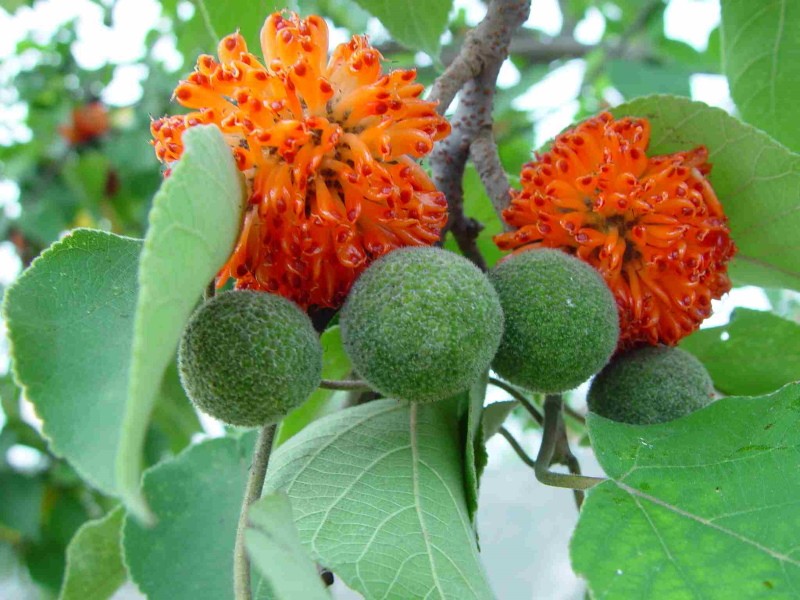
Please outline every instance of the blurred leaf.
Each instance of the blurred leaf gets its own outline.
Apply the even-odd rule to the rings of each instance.
[[[800,124],[796,112],[797,99],[800,94],[800,3],[792,0],[780,0],[755,5],[747,0],[726,0],[722,5],[722,32],[723,66],[729,81],[732,96],[738,107],[744,120],[765,131],[794,151],[800,151]]]
[[[117,446],[124,408],[136,292],[136,273],[141,242],[98,231],[76,230],[42,254],[6,293],[4,305],[15,375],[43,422],[44,432],[54,453],[68,459],[88,482],[106,493],[114,492],[114,450]]]
[[[28,475],[9,471],[0,473],[0,527],[4,527],[30,540],[38,539],[40,535],[40,525],[45,485],[43,478],[39,475]]]
[[[150,600],[233,600],[233,551],[238,519],[250,462],[254,435],[248,434],[241,439],[225,438],[213,439],[191,447],[179,456],[149,469],[144,476],[144,491],[158,520],[154,527],[145,527],[129,515],[125,521],[123,533],[124,556],[132,579]]]
[[[650,94],[664,93],[690,97],[690,89],[689,78],[693,71],[681,64],[661,65],[644,62],[618,59],[609,61],[607,65],[608,73],[614,86],[628,99]]]
[[[119,507],[103,518],[85,523],[76,533],[67,549],[67,562],[66,573],[58,600],[108,600],[127,579],[127,571],[123,563],[120,543],[121,531],[125,511]]]
[[[342,394],[330,389],[318,388],[303,404],[288,414],[281,422],[276,437],[276,445],[282,444],[313,421],[341,407],[342,401],[337,402],[333,399],[346,397],[346,394]],[[323,366],[322,375],[324,379],[336,380],[345,378],[351,371],[350,361],[343,349],[339,325],[327,329],[322,335],[320,339],[323,349]]]
[[[292,520],[292,510],[288,498],[283,494],[276,494],[263,497],[251,506],[248,514],[249,526],[245,534],[246,546],[254,568],[258,570],[272,589],[276,600],[323,600],[332,598],[325,589],[315,566],[302,546],[295,526]]]
[[[624,104],[611,111],[618,117],[629,115],[649,118],[652,129],[648,154],[663,154],[690,149],[701,144],[709,148],[709,161],[713,166],[709,178],[728,216],[733,238],[739,250],[730,267],[731,274],[737,282],[769,287],[800,289],[800,250],[786,242],[795,239],[800,223],[800,156],[789,151],[762,132],[738,120],[719,109],[686,99],[668,96],[650,96]]]
[[[506,401],[495,402],[485,407],[483,413],[483,425],[484,439],[487,440],[498,432],[511,412],[517,407],[518,403],[516,400],[510,400]]]
[[[680,345],[701,360],[711,375],[717,389],[728,395],[752,395],[769,393],[790,382],[800,380],[800,325],[770,313],[741,308],[737,308],[732,315],[730,324],[698,331],[683,340]]]
[[[63,167],[61,174],[72,193],[84,207],[93,210],[96,215],[100,201],[105,195],[106,183],[110,166],[109,159],[98,151],[90,151],[73,156]]]
[[[453,4],[453,0],[432,0],[409,2],[394,2],[390,0],[354,0],[364,9],[380,20],[382,24],[396,41],[413,50],[420,50],[427,53],[434,59],[438,59],[440,48],[440,38],[447,28],[449,14]]]
[[[570,547],[574,569],[588,580],[593,597],[636,598],[760,598],[783,599],[796,598],[800,583],[800,559],[797,554],[800,531],[800,480],[797,476],[798,438],[800,423],[800,385],[791,385],[770,396],[724,398],[697,412],[673,422],[649,426],[636,426],[616,423],[591,414],[587,418],[594,449],[605,472],[613,479],[589,491]]]
[[[243,183],[228,146],[218,128],[214,126],[191,127],[183,136],[185,152],[154,198],[138,271],[139,293],[136,304],[127,401],[116,460],[117,488],[129,509],[140,518],[148,519],[147,502],[139,491],[142,466],[142,450],[150,416],[165,371],[173,359],[184,326],[206,287],[230,255],[239,232],[244,192]]]
[[[331,569],[351,587],[369,598],[401,599],[431,597],[492,598],[480,561],[466,503],[463,460],[463,437],[459,431],[459,398],[428,404],[401,404],[393,400],[379,400],[332,414],[313,423],[273,452],[264,493],[284,491],[290,498],[301,540],[317,562]]]

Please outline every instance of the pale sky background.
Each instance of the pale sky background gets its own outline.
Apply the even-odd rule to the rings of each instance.
[[[498,436],[489,441],[490,464],[484,482],[481,514],[487,528],[481,532],[485,561],[499,597],[510,600],[533,598],[582,598],[582,586],[570,569],[566,546],[575,515],[568,492],[540,487],[518,461],[504,440]],[[36,63],[36,51],[14,56],[15,45],[29,34],[41,42],[48,40],[64,22],[76,18],[79,38],[72,47],[75,58],[82,68],[93,71],[108,63],[115,65],[112,83],[103,91],[102,100],[111,106],[126,106],[137,102],[143,92],[140,83],[147,75],[146,67],[134,63],[146,54],[145,36],[154,26],[163,32],[152,53],[169,70],[181,73],[186,70],[169,29],[169,23],[160,14],[160,4],[153,0],[119,0],[114,4],[112,26],[105,26],[101,8],[88,0],[39,0],[33,8],[20,8],[13,18],[0,8],[0,82],[8,81],[21,69]],[[536,121],[536,147],[571,123],[578,107],[577,98],[586,64],[583,59],[574,59],[557,68],[515,101],[516,108],[530,112]],[[720,4],[713,0],[671,0],[665,12],[665,34],[670,38],[685,42],[702,52],[706,47],[709,34],[720,22]],[[25,108],[12,93],[0,97],[0,146],[28,140],[31,132],[24,126]],[[739,288],[714,304],[715,314],[702,325],[708,327],[726,323],[733,308],[740,305],[767,311],[771,305],[759,288]],[[725,78],[719,75],[694,75],[691,79],[691,97],[732,112],[734,108]],[[555,36],[560,30],[562,19],[557,0],[533,0],[532,14],[524,26]],[[598,9],[591,9],[575,29],[578,42],[596,44],[602,37],[606,21]],[[7,284],[16,277],[21,266],[9,242],[0,243],[0,283]],[[522,548],[541,541],[542,535],[550,541],[550,548],[539,559],[515,565],[514,553],[508,553],[508,546]],[[19,214],[19,191],[15,183],[0,179],[0,209],[10,216]],[[21,445],[10,449],[9,459],[18,465],[35,469],[42,459],[37,452]],[[465,9],[470,25],[482,19],[484,6],[475,0],[455,0],[455,9]],[[538,445],[539,432],[523,432],[519,421],[510,420],[508,426],[533,453]],[[538,525],[517,522],[513,512],[530,510],[532,504],[548,516]],[[498,85],[506,88],[518,82],[520,74],[508,60],[500,73]],[[590,450],[580,447],[577,451],[588,473],[600,474]],[[378,39],[387,34],[376,19],[371,20],[367,33]],[[208,435],[221,435],[222,426],[208,418],[202,419]],[[6,339],[0,335],[0,371],[7,367]],[[346,32],[332,27],[331,45],[346,41]],[[431,64],[429,58],[421,53],[416,56],[419,65]],[[182,10],[188,15],[194,10],[191,2],[183,2]],[[493,389],[488,402],[506,398]],[[33,423],[37,421],[30,406],[26,412]],[[492,496],[499,488],[504,498]],[[0,425],[5,419],[0,411]]]

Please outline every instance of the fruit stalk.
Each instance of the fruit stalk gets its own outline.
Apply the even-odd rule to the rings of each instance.
[[[260,498],[263,487],[277,425],[270,424],[263,427],[260,432],[256,443],[237,528],[234,551],[234,591],[236,600],[251,600],[251,588],[250,565],[246,552],[244,535],[248,524],[248,510],[251,504]]]

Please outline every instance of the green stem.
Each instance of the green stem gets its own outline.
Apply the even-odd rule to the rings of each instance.
[[[334,380],[322,379],[319,385],[320,388],[335,390],[354,391],[371,391],[371,389],[367,383],[361,380]]]
[[[537,479],[547,485],[567,488],[575,490],[586,490],[604,481],[605,478],[588,477],[575,473],[565,474],[550,471],[557,445],[563,432],[562,409],[563,400],[560,394],[546,396],[544,406],[544,421],[542,442],[535,463],[534,471]],[[574,470],[576,459],[570,460],[571,452],[568,456],[558,457],[567,460],[570,471]]]
[[[489,377],[489,383],[505,391],[521,404],[529,413],[540,426],[543,424],[543,416],[535,406],[521,392],[511,385],[501,380],[494,377]]]
[[[251,504],[260,498],[262,491],[277,425],[271,424],[263,427],[259,434],[255,447],[237,529],[234,552],[234,591],[236,600],[251,600],[251,589],[250,564],[246,552],[244,536],[248,521],[248,510]]]

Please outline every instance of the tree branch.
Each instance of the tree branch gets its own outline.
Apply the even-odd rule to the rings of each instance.
[[[497,76],[503,61],[507,58],[512,37],[517,28],[526,20],[530,10],[530,0],[492,0],[487,9],[486,17],[469,33],[459,54],[441,76],[434,83],[428,99],[440,102],[438,109],[443,114],[457,94],[461,92],[459,105],[451,121],[452,131],[449,137],[436,145],[430,159],[434,182],[448,199],[449,220],[444,233],[452,231],[461,251],[481,268],[486,266],[477,248],[476,239],[482,227],[473,220],[465,216],[463,209],[463,178],[472,143],[482,131],[491,132],[493,99]],[[493,144],[483,143],[482,152],[494,150],[490,165],[499,166],[500,162]],[[497,184],[498,176],[492,173],[493,187]]]
[[[354,391],[359,392],[372,391],[372,390],[367,383],[361,380],[334,380],[322,379],[319,385],[320,388],[335,390]]]

